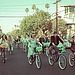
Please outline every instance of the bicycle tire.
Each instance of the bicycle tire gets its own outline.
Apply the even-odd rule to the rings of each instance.
[[[59,56],[58,64],[60,69],[64,70],[65,69],[67,65],[67,61],[66,56],[62,54],[62,55]]]
[[[42,64],[41,59],[39,55],[36,55],[36,62],[35,60],[36,64],[36,66],[39,70],[40,69]]]
[[[70,53],[69,58],[69,64],[72,68],[75,64],[74,61],[72,59],[73,55],[72,57],[73,53]]]

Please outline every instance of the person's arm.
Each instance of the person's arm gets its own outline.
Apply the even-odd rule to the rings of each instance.
[[[2,43],[2,39],[0,39],[0,45]]]
[[[41,46],[43,45],[39,42],[36,42],[36,45]]]
[[[55,41],[53,41],[53,36],[51,36],[51,43]]]
[[[51,41],[50,39],[51,43],[50,45],[52,45],[50,46],[54,45],[54,39],[52,35],[51,37]]]
[[[59,41],[63,44],[64,43],[62,39],[60,39],[59,35],[58,37]]]

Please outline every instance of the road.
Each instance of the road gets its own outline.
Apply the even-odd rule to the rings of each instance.
[[[7,59],[6,63],[2,63],[1,58],[0,56],[0,75],[75,75],[75,65],[74,67],[70,67],[67,61],[67,65],[67,66],[65,70],[61,70],[58,66],[58,63],[55,63],[54,66],[50,66],[47,59],[46,55],[42,54],[41,57],[42,61],[42,65],[41,69],[37,69],[35,65],[35,62],[33,65],[29,65],[28,61],[27,60],[27,53],[23,53],[22,47],[21,49],[15,48],[14,47],[14,51],[12,55],[9,55],[7,52],[7,56],[8,60]],[[66,58],[67,56],[67,60],[68,60],[68,54],[69,56],[70,51],[67,51],[66,56],[67,54]]]

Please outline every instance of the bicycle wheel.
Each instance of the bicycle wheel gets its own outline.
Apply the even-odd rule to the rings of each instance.
[[[25,46],[24,50],[25,48],[25,52],[27,52],[27,46]]]
[[[70,66],[74,66],[73,54],[72,52],[69,56],[69,64]]]
[[[54,60],[52,56],[48,56],[48,61],[51,66],[55,65],[54,64]]]
[[[50,49],[46,48],[46,56],[50,55],[49,54],[49,50]]]
[[[61,70],[62,68],[62,70],[66,68],[67,64],[66,65],[67,60],[66,62],[66,57],[64,55],[60,55],[59,58],[58,63]]]
[[[52,46],[49,48],[50,54],[48,57],[49,64],[52,66],[53,64],[54,66],[54,64],[58,59],[58,55],[57,57],[58,53],[57,50],[58,52],[58,48],[56,46]]]
[[[41,59],[39,55],[36,55],[36,66],[39,70],[40,69],[42,64]]]
[[[32,60],[28,58],[28,61],[31,66],[33,64]]]
[[[2,53],[2,62],[5,63],[6,62],[5,57],[5,50],[3,50]]]

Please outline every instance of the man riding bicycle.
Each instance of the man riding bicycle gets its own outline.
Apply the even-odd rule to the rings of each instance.
[[[50,54],[53,54],[51,52],[54,46],[56,53],[56,55],[58,55],[58,51],[59,49],[55,46],[58,46],[60,42],[63,44],[63,42],[57,34],[56,30],[53,34],[53,36],[51,36],[51,42],[50,46],[51,44],[49,51],[50,49]]]
[[[63,42],[57,34],[57,32],[52,33],[55,35],[51,36],[51,45],[54,44],[57,46],[59,43],[59,42],[63,43]]]

